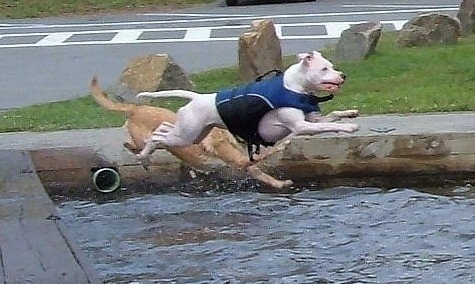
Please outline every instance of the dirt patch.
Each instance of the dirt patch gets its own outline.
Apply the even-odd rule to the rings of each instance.
[[[176,3],[166,5],[154,5],[137,7],[133,7],[122,9],[95,10],[93,9],[86,11],[81,11],[80,14],[82,16],[90,16],[115,15],[123,15],[149,13],[159,13],[177,11],[185,9],[199,7],[208,4],[196,4]],[[63,13],[57,16],[61,17],[66,17],[77,16],[77,13]]]

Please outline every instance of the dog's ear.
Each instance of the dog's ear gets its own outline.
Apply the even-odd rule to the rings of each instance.
[[[308,64],[308,62],[312,59],[313,55],[312,53],[299,53],[297,56],[298,60],[303,62],[304,64]]]
[[[315,57],[323,57],[323,56],[320,52],[316,51],[314,51],[312,53],[314,58]]]
[[[312,54],[310,53],[299,53],[297,56],[298,60],[303,60],[308,59],[312,57]]]

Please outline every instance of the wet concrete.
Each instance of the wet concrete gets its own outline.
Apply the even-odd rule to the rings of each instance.
[[[0,151],[0,283],[101,283],[96,272],[84,256],[81,250],[69,236],[53,204],[36,175],[28,151]]]

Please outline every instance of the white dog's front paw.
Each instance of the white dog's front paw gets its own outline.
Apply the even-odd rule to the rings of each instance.
[[[346,117],[350,118],[354,118],[359,116],[359,110],[354,109],[352,110],[347,110],[346,113]]]
[[[329,115],[329,116],[335,118],[333,119],[339,120],[343,118],[354,118],[358,116],[359,116],[359,110],[353,109],[352,110],[336,111],[331,112]]]
[[[141,92],[137,94],[136,97],[137,98],[147,97],[150,93],[151,92]]]
[[[359,130],[359,125],[355,124],[341,124],[341,128],[342,127],[340,131],[345,132],[351,133],[356,131]]]

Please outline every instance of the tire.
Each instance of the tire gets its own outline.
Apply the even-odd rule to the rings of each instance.
[[[225,0],[225,4],[228,6],[237,6],[238,4],[238,0]]]

